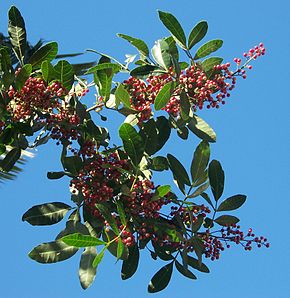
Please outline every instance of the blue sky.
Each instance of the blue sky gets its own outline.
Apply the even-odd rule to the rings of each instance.
[[[151,46],[156,39],[169,35],[157,18],[157,9],[171,12],[180,20],[187,34],[199,20],[206,19],[210,25],[207,39],[220,38],[224,40],[223,48],[218,53],[229,61],[263,40],[268,54],[255,62],[247,80],[240,80],[227,104],[217,111],[206,111],[201,114],[215,129],[218,137],[217,143],[211,147],[212,157],[221,161],[226,174],[225,197],[239,193],[248,195],[247,203],[234,214],[241,218],[241,224],[244,229],[251,227],[259,234],[267,236],[271,243],[271,249],[257,249],[247,253],[238,246],[223,252],[221,260],[207,263],[211,269],[210,275],[198,274],[198,281],[187,280],[176,273],[167,289],[154,296],[170,298],[183,295],[192,296],[234,298],[246,297],[281,298],[290,297],[290,264],[289,259],[290,241],[288,236],[289,214],[289,113],[290,107],[288,91],[289,81],[289,15],[290,3],[285,1],[249,1],[141,1],[54,1],[7,1],[1,1],[0,32],[7,33],[7,11],[11,5],[17,5],[25,19],[29,40],[34,43],[40,38],[58,41],[61,53],[78,52],[88,48],[93,48],[123,60],[126,53],[135,53],[128,44],[114,35],[119,32],[142,38]],[[64,223],[48,227],[33,227],[20,221],[22,214],[33,205],[54,201],[70,202],[66,180],[50,181],[46,180],[46,172],[60,169],[58,158],[60,149],[53,145],[39,148],[34,159],[25,166],[25,171],[14,181],[1,186],[0,191],[2,213],[0,219],[1,233],[0,260],[1,266],[0,297],[11,298],[83,297],[87,298],[100,297],[149,297],[146,291],[149,280],[162,264],[153,260],[144,252],[137,274],[130,280],[123,282],[120,277],[120,264],[108,255],[98,269],[96,280],[90,289],[83,291],[79,285],[77,273],[79,260],[76,256],[66,262],[50,265],[41,265],[29,259],[27,255],[31,248],[39,244],[53,239]],[[175,138],[167,145],[166,150],[186,163],[191,157],[198,140],[192,136],[186,143]],[[109,115],[109,127],[116,130],[115,122],[123,120],[115,115]],[[93,60],[97,57],[91,54],[75,61]],[[171,175],[164,175],[158,180],[168,183]],[[94,99],[91,93],[86,100],[89,105]],[[113,140],[120,143],[113,131]]]

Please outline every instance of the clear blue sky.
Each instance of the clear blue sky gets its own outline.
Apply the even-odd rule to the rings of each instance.
[[[229,61],[262,40],[267,48],[267,55],[257,60],[246,81],[240,80],[237,88],[226,105],[218,111],[207,111],[201,115],[216,129],[218,140],[212,147],[212,157],[221,160],[226,174],[225,197],[242,192],[248,196],[247,203],[236,213],[241,219],[241,225],[246,229],[251,226],[258,234],[267,236],[271,243],[271,249],[257,249],[248,253],[237,246],[223,253],[220,261],[208,262],[212,273],[208,275],[198,274],[198,281],[187,280],[176,273],[167,289],[154,296],[170,298],[184,296],[210,298],[214,297],[233,298],[249,297],[276,298],[285,298],[290,296],[290,264],[289,260],[290,242],[288,227],[289,223],[289,112],[290,108],[288,87],[290,75],[289,66],[289,18],[290,2],[286,1],[173,1],[133,1],[129,0],[117,1],[65,1],[7,0],[1,2],[0,31],[7,32],[7,11],[12,3],[20,9],[26,21],[29,41],[36,42],[39,37],[59,42],[60,52],[78,52],[88,48],[94,48],[123,60],[125,53],[135,53],[125,42],[114,36],[119,32],[142,38],[152,45],[156,39],[169,35],[158,19],[156,9],[173,12],[182,23],[187,33],[201,18],[209,22],[208,39],[219,38],[224,39],[224,46],[218,53]],[[144,253],[138,272],[132,279],[122,282],[120,276],[120,264],[108,255],[98,269],[96,280],[92,287],[84,292],[79,285],[77,273],[79,256],[58,264],[42,265],[30,260],[27,255],[31,248],[43,242],[51,241],[63,227],[64,223],[49,227],[33,227],[20,221],[22,214],[33,205],[54,201],[69,201],[66,180],[50,181],[46,179],[46,171],[60,169],[58,148],[50,146],[38,149],[36,157],[25,166],[25,172],[15,180],[0,187],[1,209],[0,225],[1,229],[0,262],[1,266],[0,297],[6,298],[93,297],[122,298],[147,297],[147,284],[152,276],[161,265]],[[185,162],[192,158],[192,150],[199,142],[192,136],[187,144],[175,138],[166,149]],[[91,54],[76,61],[95,59]],[[166,183],[171,175],[157,178]],[[93,97],[91,93],[86,100],[93,103]],[[111,116],[110,121],[122,120]]]

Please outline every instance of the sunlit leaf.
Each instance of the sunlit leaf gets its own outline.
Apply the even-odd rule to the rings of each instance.
[[[206,34],[208,29],[208,25],[206,21],[199,21],[201,22],[197,23],[190,33],[188,40],[188,48],[190,49],[201,40],[203,39]]]

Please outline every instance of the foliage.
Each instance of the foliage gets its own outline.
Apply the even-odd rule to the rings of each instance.
[[[73,65],[62,59],[79,55],[75,54],[58,55],[58,46],[56,42],[40,43],[33,47],[28,44],[24,21],[17,7],[12,6],[9,11],[8,38],[3,36],[0,48],[0,143],[1,155],[9,149],[0,162],[1,174],[7,177],[12,174],[25,149],[37,147],[51,141],[62,147],[60,159],[63,168],[56,172],[47,172],[47,179],[60,179],[65,176],[70,177],[70,193],[71,203],[52,202],[34,206],[24,213],[22,220],[36,226],[57,224],[68,216],[65,227],[57,236],[55,240],[38,245],[29,254],[30,258],[40,263],[54,263],[68,259],[81,250],[79,277],[82,288],[87,289],[95,279],[96,270],[106,253],[112,253],[122,263],[121,276],[124,280],[132,277],[138,268],[140,250],[147,249],[154,260],[159,259],[166,263],[152,278],[148,286],[149,293],[161,291],[169,284],[174,268],[181,274],[193,280],[197,279],[196,271],[209,273],[208,267],[203,263],[204,258],[219,259],[221,252],[232,243],[239,244],[249,251],[255,243],[258,247],[270,245],[264,237],[255,237],[250,228],[245,234],[237,224],[240,220],[229,212],[237,209],[245,203],[246,195],[238,194],[227,198],[223,195],[225,176],[221,163],[210,158],[210,143],[216,142],[216,134],[209,124],[196,114],[204,107],[218,109],[225,101],[235,86],[238,77],[246,78],[246,70],[251,69],[250,62],[265,53],[263,43],[244,54],[245,61],[242,65],[240,58],[235,58],[236,70],[230,70],[230,63],[222,64],[223,58],[210,55],[222,47],[223,41],[218,39],[206,42],[191,53],[192,49],[206,36],[208,25],[206,21],[199,22],[191,31],[188,38],[177,19],[170,13],[159,11],[159,18],[172,35],[158,40],[150,51],[146,43],[140,39],[124,34],[117,35],[128,42],[139,51],[136,56],[128,56],[124,64],[105,54],[90,50],[100,55],[99,61]],[[191,132],[201,141],[194,151],[189,171],[175,156],[169,153],[165,157],[159,154],[172,134],[174,130],[185,141]],[[104,109],[127,116],[118,130],[122,146],[110,146],[110,135],[108,130],[95,121],[94,113],[99,113]],[[152,179],[156,171],[170,171],[179,191],[174,194],[172,185],[155,185]],[[88,107],[82,102],[83,98],[92,88],[96,89],[97,97],[94,107]],[[130,75],[125,81],[117,82],[120,71]],[[180,49],[186,54],[187,61],[182,61]],[[131,69],[132,62],[136,65]]]

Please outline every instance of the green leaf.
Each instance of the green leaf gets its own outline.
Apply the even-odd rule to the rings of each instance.
[[[115,240],[119,234],[118,232],[117,236],[112,230],[110,230],[107,232],[102,234],[103,236],[104,241],[108,242],[111,241],[112,241],[108,247],[107,247],[110,253],[117,258],[118,256],[118,244]],[[128,259],[129,251],[127,246],[124,246],[123,252],[121,256],[119,256],[119,259],[123,260],[127,260]],[[114,241],[111,240],[115,239],[114,240]]]
[[[120,126],[119,131],[119,135],[123,142],[123,145],[125,150],[134,164],[134,165],[138,166],[143,156],[144,152],[144,144],[142,138],[137,132],[134,127],[127,123],[124,123]]]
[[[246,200],[246,197],[247,196],[238,194],[230,197],[223,201],[218,208],[217,211],[228,211],[235,210],[239,208],[244,204]]]
[[[61,241],[57,240],[58,241],[54,241],[46,243],[41,244],[36,247],[29,253],[29,257],[37,262],[46,264],[59,262],[67,259],[73,256],[78,250],[78,248],[72,247],[67,245]]]
[[[124,209],[123,203],[119,200],[120,201],[116,201],[117,209],[118,213],[120,217],[121,222],[123,226],[127,226],[127,222],[126,215]]]
[[[101,245],[105,245],[106,243],[103,241],[95,237],[88,235],[83,235],[79,233],[75,233],[62,237],[63,238],[59,239],[68,245],[80,248],[83,247],[88,247]]]
[[[222,40],[218,39],[214,40],[209,41],[200,47],[197,51],[194,57],[194,59],[199,59],[207,56],[212,53],[216,51],[222,46],[223,42]]]
[[[169,185],[162,185],[158,187],[157,186],[157,191],[159,196],[162,197],[163,197],[168,194],[171,190],[171,186]]]
[[[106,252],[107,247],[104,247],[100,252],[100,253],[96,255],[93,261],[93,264],[92,264],[95,269],[98,265],[99,265],[102,260],[104,256],[105,250]]]
[[[97,255],[96,248],[94,247],[87,247],[82,254],[80,261],[79,270],[79,278],[81,286],[83,289],[87,289],[93,282],[95,278],[96,274],[96,267],[93,267],[93,261]]]
[[[152,170],[157,171],[161,171],[168,170],[169,167],[167,158],[166,158],[162,156],[158,156],[153,158],[150,160],[149,168]]]
[[[191,105],[188,97],[184,91],[182,91],[180,95],[180,110],[182,119],[186,121],[187,120],[189,119],[189,116]]]
[[[95,80],[97,77],[97,83],[99,95],[104,97],[105,101],[106,101],[109,99],[111,91],[112,83],[112,79],[114,74],[111,70],[111,74],[107,73],[109,69],[105,70],[104,68],[104,70],[100,70],[95,73],[94,76]],[[96,80],[95,81],[96,83]]]
[[[6,172],[7,172],[11,171],[17,161],[20,159],[21,155],[21,149],[19,148],[13,148],[12,150],[8,152],[3,160],[0,160],[0,170]]]
[[[122,256],[124,249],[124,245],[121,238],[118,238],[117,251],[117,260],[119,260]]]
[[[158,141],[156,151],[157,152],[163,147],[169,138],[171,133],[171,130],[168,119],[167,119],[163,116],[159,116],[158,118],[157,116],[156,124],[158,136]]]
[[[216,142],[216,135],[214,131],[204,120],[199,117],[195,115],[193,115],[193,117],[187,126],[193,133],[201,139],[206,141],[209,142]]]
[[[191,229],[192,233],[196,233],[200,228],[202,225],[204,221],[204,217],[200,214],[197,216],[197,220],[193,223],[192,222]]]
[[[18,91],[20,91],[23,86],[27,80],[30,76],[32,71],[32,66],[31,64],[27,64],[23,66],[20,71],[17,75],[15,80],[15,84]]]
[[[215,65],[220,65],[222,63],[223,59],[224,58],[216,57],[211,57],[209,58],[204,60],[201,65],[203,70],[207,73],[212,70]]]
[[[62,178],[65,174],[65,172],[61,171],[59,172],[48,172],[47,174],[47,178],[50,179],[58,179]]]
[[[192,182],[193,184],[197,182],[203,175],[207,167],[209,161],[210,155],[210,147],[207,141],[202,141],[195,150],[191,165],[191,172]]]
[[[120,71],[121,67],[119,64],[112,63],[108,62],[109,63],[102,63],[94,66],[88,69],[85,74],[90,74],[95,72],[99,70],[112,70],[113,73],[116,73]]]
[[[194,236],[192,240],[192,244],[195,252],[198,258],[198,263],[201,267],[202,265],[202,257],[204,250],[204,246],[203,242],[198,236]],[[190,265],[189,262],[188,260],[188,265]]]
[[[43,78],[46,82],[49,82],[55,79],[57,76],[56,72],[53,66],[50,62],[46,61],[43,61],[41,65],[41,70]]]
[[[66,90],[70,90],[72,86],[74,79],[74,73],[73,68],[71,64],[64,60],[60,60],[54,67],[55,72],[56,76],[56,79],[58,79],[66,89]]]
[[[122,280],[124,280],[128,279],[133,276],[136,271],[137,271],[139,260],[139,250],[137,245],[133,245],[135,246],[129,247],[129,255],[126,261],[125,259],[122,264],[121,275]]]
[[[191,272],[191,271],[186,268],[184,268],[182,264],[180,264],[176,259],[175,264],[176,268],[180,273],[186,277],[191,278],[189,279],[194,279],[194,280],[198,278]]]
[[[36,69],[40,67],[44,60],[45,61],[51,62],[54,58],[55,60],[58,50],[58,46],[57,42],[51,42],[46,44],[40,48],[35,52],[33,54],[29,59],[29,63],[32,65],[33,69]]]
[[[160,291],[166,288],[170,281],[172,275],[173,267],[173,262],[171,262],[160,269],[152,278],[148,286],[148,292],[151,293],[155,293]]]
[[[155,120],[152,118],[143,124],[139,132],[140,136],[142,137],[145,149],[145,152],[150,156],[157,152],[158,150],[158,132]]]
[[[13,70],[10,56],[9,49],[5,47],[1,48],[0,49],[0,75],[2,83],[7,90],[13,82],[14,80],[14,74]],[[1,88],[1,84],[0,86]]]
[[[208,172],[209,176],[209,180],[212,192],[216,201],[218,201],[222,194],[223,193],[225,176],[224,177],[224,172],[220,163],[216,160],[212,160],[209,165],[209,169]]]
[[[208,29],[208,25],[206,21],[199,21],[201,22],[197,23],[190,33],[188,41],[188,49],[190,49],[201,40],[203,39],[206,34]]]
[[[21,65],[24,65],[24,59],[26,48],[27,43],[26,36],[25,24],[24,20],[21,15],[20,11],[14,6],[11,6],[8,13],[8,31],[10,38],[11,43],[15,54]]]
[[[170,82],[166,83],[158,93],[155,99],[154,106],[155,110],[157,111],[161,109],[166,106],[170,99],[176,84],[173,80],[172,82]]]
[[[202,194],[201,192],[201,195],[210,206],[215,210],[215,208],[212,202],[211,201],[210,196],[209,198],[208,194],[203,192]]]
[[[83,165],[82,159],[78,156],[68,156],[70,157],[65,157],[63,160],[63,165],[64,169],[70,173],[75,176],[78,174],[81,169]]]
[[[40,226],[45,225],[52,225],[57,223],[62,220],[68,211],[72,209],[70,206],[64,203],[60,202],[55,202],[51,203],[48,203],[34,206],[24,213],[22,217],[22,221],[26,221],[32,225]]]
[[[223,215],[219,217],[214,220],[217,223],[222,226],[229,226],[233,224],[235,224],[239,222],[239,219],[237,217],[229,215]]]
[[[171,58],[170,49],[168,44],[165,39],[160,39],[162,40],[157,40],[151,51],[154,59],[160,66],[166,70],[171,66]]]
[[[176,18],[171,14],[166,12],[158,11],[160,20],[161,20],[164,25],[170,32],[172,36],[180,46],[184,49],[186,49],[186,37],[184,32],[180,24]]]
[[[209,183],[208,182],[204,184],[197,188],[192,194],[187,197],[189,198],[194,198],[200,195],[209,187]]]
[[[190,256],[188,256],[188,265],[197,270],[205,273],[209,273],[210,271],[206,265],[203,263],[201,264],[200,265],[198,260]]]
[[[130,72],[130,75],[134,77],[141,78],[148,75],[155,70],[159,69],[158,68],[157,66],[153,65],[143,65],[145,66],[141,66],[137,67]]]
[[[132,109],[131,104],[130,95],[127,90],[126,90],[122,84],[119,84],[114,94],[115,94],[115,96],[118,101],[123,103],[126,108]]]
[[[185,169],[181,163],[172,155],[171,154],[167,154],[167,158],[169,163],[169,166],[175,178],[179,183],[188,185],[188,186],[192,185],[190,183],[189,177]]]
[[[117,36],[126,40],[131,43],[134,47],[136,47],[141,54],[145,56],[145,57],[149,55],[149,51],[148,47],[144,41],[140,39],[123,34],[118,33]]]

